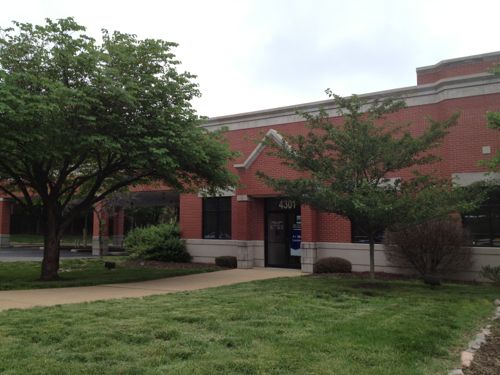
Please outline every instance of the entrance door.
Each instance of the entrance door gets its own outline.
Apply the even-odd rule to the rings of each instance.
[[[301,222],[300,207],[295,201],[284,198],[273,199],[266,199],[265,232],[265,265],[271,267],[300,268],[301,264],[300,259],[300,226]]]

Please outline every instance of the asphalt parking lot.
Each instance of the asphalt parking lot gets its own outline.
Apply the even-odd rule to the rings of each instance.
[[[8,247],[6,248],[0,248],[0,262],[30,261],[42,261],[43,251],[38,247]],[[72,252],[69,250],[63,249],[65,250],[61,250],[60,255],[61,259],[76,258],[91,258],[93,257],[90,252]]]

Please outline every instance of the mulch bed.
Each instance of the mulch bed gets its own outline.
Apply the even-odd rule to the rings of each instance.
[[[185,263],[169,262],[165,262],[149,260],[128,260],[120,264],[121,266],[133,268],[145,268],[168,269],[190,269],[209,268],[218,269],[222,270],[223,268],[219,267],[214,264],[198,263]]]
[[[475,354],[470,368],[462,370],[465,375],[500,375],[500,319],[497,319],[493,324],[491,331],[491,335],[487,337],[486,341]]]

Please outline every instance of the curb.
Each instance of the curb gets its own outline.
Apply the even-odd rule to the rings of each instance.
[[[491,325],[488,325],[480,331],[473,340],[469,342],[468,348],[466,350],[461,352],[461,368],[457,368],[450,371],[447,375],[464,375],[463,369],[471,366],[474,356],[475,352],[480,349],[481,345],[485,343],[488,336],[491,335]],[[496,299],[495,302],[496,307],[494,317],[493,315],[492,320],[500,319],[500,299]]]

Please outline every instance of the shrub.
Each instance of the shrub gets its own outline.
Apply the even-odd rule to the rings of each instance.
[[[480,273],[482,277],[491,281],[496,284],[500,285],[500,266],[495,266],[493,267],[489,265],[482,267]]]
[[[186,248],[185,243],[180,237],[180,231],[178,225],[174,223],[162,224],[140,228],[135,228],[128,233],[124,241],[124,246],[130,257],[147,260],[154,260],[172,262],[188,262],[192,259]]]
[[[446,276],[456,271],[468,268],[471,264],[471,248],[467,246],[468,240],[465,232],[458,220],[449,217],[430,220],[420,224],[396,228],[386,231],[384,238],[384,245],[389,262],[395,266],[415,269],[421,276]]]
[[[314,267],[314,273],[349,273],[352,271],[352,267],[351,263],[347,260],[342,258],[334,257],[327,257],[329,258],[324,258],[317,261]]]
[[[220,256],[215,258],[215,262],[217,266],[227,268],[237,268],[237,258],[234,256]]]

